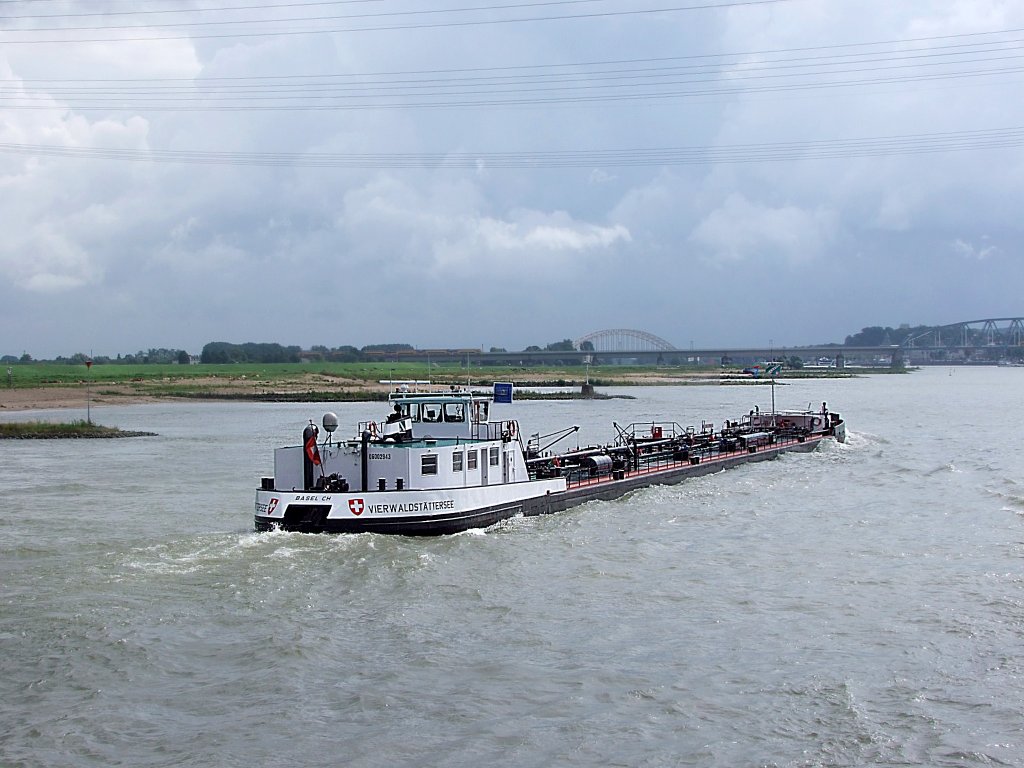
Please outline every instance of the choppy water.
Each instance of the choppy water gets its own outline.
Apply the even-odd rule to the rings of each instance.
[[[777,390],[780,406],[827,402],[849,419],[850,442],[583,507],[551,517],[514,520],[485,532],[433,539],[251,533],[256,478],[271,471],[273,445],[297,442],[305,419],[324,409],[305,405],[178,404],[93,409],[100,422],[157,431],[160,438],[139,440],[6,442],[0,446],[0,760],[4,766],[482,766],[701,766],[1018,765],[1024,763],[1024,470],[1019,426],[1024,420],[1024,369],[986,368],[792,384]],[[733,417],[770,397],[767,388],[712,387],[632,389],[637,401],[519,403],[519,422],[546,431],[579,422],[588,440],[611,439],[611,423],[674,416],[684,424]],[[344,425],[379,415],[379,404],[333,406]]]

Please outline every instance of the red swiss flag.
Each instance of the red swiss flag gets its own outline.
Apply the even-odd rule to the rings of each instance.
[[[305,445],[305,451],[310,461],[315,465],[320,465],[321,461],[316,441],[316,433],[314,432],[309,437]]]

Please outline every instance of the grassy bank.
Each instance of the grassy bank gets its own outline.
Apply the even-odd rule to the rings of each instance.
[[[13,423],[0,423],[0,439],[57,439],[80,438],[114,438],[152,436],[156,433],[126,431],[81,420],[67,423],[58,423],[34,421]]]
[[[137,364],[129,365],[112,364],[91,366],[35,363],[13,365],[10,385],[16,388],[92,385],[98,387],[109,385],[151,387],[164,383],[181,389],[205,387],[211,381],[246,382],[255,389],[315,377],[342,385],[366,385],[388,380],[429,380],[440,383],[461,383],[488,384],[496,380],[555,385],[580,384],[589,374],[583,366],[466,366],[455,363],[433,364],[429,367],[419,363],[342,363],[316,362],[271,364],[247,363],[208,365]],[[589,373],[590,382],[608,385],[621,385],[642,376],[673,378],[717,375],[725,370],[718,366],[590,366]],[[819,378],[848,376],[861,370],[816,369],[812,370],[785,369],[778,378]],[[888,373],[890,369],[864,369],[871,373]]]
[[[171,364],[120,364],[94,365],[89,369],[82,365],[43,363],[12,364],[11,384],[16,388],[49,386],[106,385],[140,385],[164,382],[185,385],[209,379],[232,381],[244,380],[256,385],[286,382],[314,375],[355,383],[376,382],[383,379],[424,379],[429,377],[460,375],[465,369],[458,365],[432,365],[429,370],[420,363],[341,363],[317,362],[272,364],[256,363],[181,365]],[[474,376],[482,369],[473,368]]]
[[[314,362],[277,364],[244,363],[219,365],[127,365],[111,364],[91,366],[33,363],[12,365],[11,395],[39,390],[65,390],[73,397],[108,404],[123,400],[183,398],[269,402],[338,401],[369,401],[386,399],[390,380],[429,381],[438,386],[471,384],[486,388],[496,381],[512,381],[519,387],[559,387],[578,390],[587,377],[595,387],[707,385],[766,382],[742,377],[738,368],[723,369],[719,366],[590,366],[589,371],[583,366],[466,366],[455,362],[426,364],[418,363],[342,363]],[[836,378],[868,373],[890,373],[889,369],[816,369],[812,370],[785,370],[777,377],[780,382],[797,378]],[[731,381],[724,380],[722,374],[730,374]],[[5,403],[0,391],[0,407]]]

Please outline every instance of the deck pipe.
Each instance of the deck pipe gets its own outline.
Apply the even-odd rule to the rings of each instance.
[[[369,486],[369,444],[371,436],[369,430],[364,430],[361,436],[361,488],[363,493],[367,493]]]

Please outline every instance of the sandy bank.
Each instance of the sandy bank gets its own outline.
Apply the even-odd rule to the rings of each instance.
[[[8,412],[43,409],[86,409],[87,392],[65,387],[39,387],[26,389],[0,389],[0,412]],[[155,402],[165,398],[160,398],[130,393],[116,396],[91,394],[91,407],[100,407],[110,405],[123,405]]]

